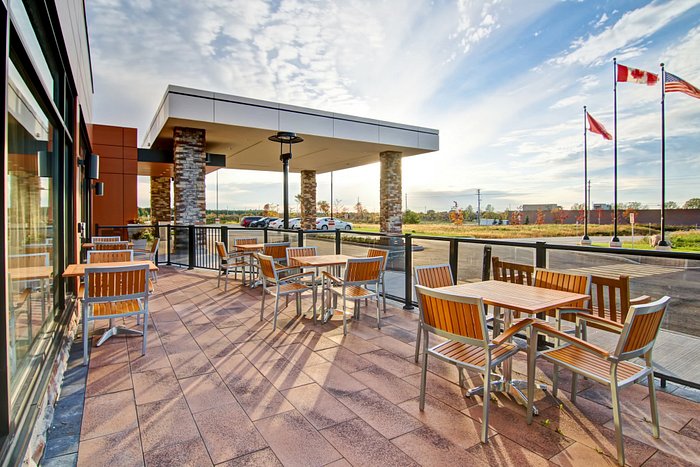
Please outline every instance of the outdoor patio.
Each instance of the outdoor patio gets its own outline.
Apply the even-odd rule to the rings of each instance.
[[[487,446],[480,443],[481,397],[465,398],[457,384],[458,373],[453,366],[430,360],[425,412],[418,411],[420,365],[413,362],[417,314],[390,306],[377,331],[373,305],[362,309],[362,319],[351,324],[348,336],[343,337],[340,317],[326,324],[314,324],[309,317],[297,318],[293,299],[281,316],[274,333],[270,321],[275,300],[269,300],[263,323],[259,319],[261,289],[242,288],[239,281],[230,280],[228,292],[216,287],[216,272],[161,266],[156,291],[150,301],[151,324],[146,357],[141,355],[141,338],[112,338],[100,348],[92,347],[89,369],[83,368],[79,345],[75,345],[49,437],[43,465],[284,465],[587,465],[616,465],[613,422],[607,389],[590,381],[580,381],[576,407],[568,401],[569,372],[561,371],[559,401],[539,391],[537,403],[540,413],[531,426],[526,425],[525,410],[510,398],[498,393],[490,411],[491,440]],[[662,438],[652,439],[646,387],[637,384],[622,391],[626,459],[629,465],[700,465],[700,405],[697,392],[671,385],[666,390],[681,393],[686,397],[658,391]],[[551,366],[539,360],[537,378],[550,384]],[[519,354],[513,364],[517,373],[525,374],[525,355]],[[481,380],[475,375],[469,383],[477,386]],[[310,300],[302,302],[305,310],[310,307]]]

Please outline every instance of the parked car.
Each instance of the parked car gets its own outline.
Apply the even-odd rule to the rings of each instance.
[[[268,224],[268,228],[273,229],[282,229],[284,221],[280,217],[280,219],[273,221]],[[288,224],[290,229],[296,229],[300,228],[300,218],[290,218]]]
[[[326,217],[322,217],[317,219],[316,224],[316,230],[352,230],[352,223],[348,222],[335,218]]]
[[[263,217],[261,216],[244,216],[240,221],[240,225],[243,227],[249,227],[251,222],[259,220]]]
[[[254,221],[249,224],[249,227],[263,228],[267,227],[270,222],[280,219],[277,217],[264,217],[260,219],[255,221]]]

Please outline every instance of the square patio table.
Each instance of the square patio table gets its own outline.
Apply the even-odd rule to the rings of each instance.
[[[442,291],[464,296],[482,297],[484,304],[504,309],[506,330],[512,323],[512,311],[535,315],[574,304],[583,299],[590,299],[590,295],[554,290],[514,283],[492,280],[461,284],[439,288]],[[503,362],[503,379],[494,382],[494,390],[498,391],[511,392],[524,406],[527,400],[521,389],[527,385],[526,381],[512,379],[512,369],[510,361]],[[465,395],[469,396],[483,391],[483,387],[470,389]],[[541,389],[546,389],[545,385],[540,385]]]

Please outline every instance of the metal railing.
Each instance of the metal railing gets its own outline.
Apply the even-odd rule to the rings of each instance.
[[[368,247],[378,247],[390,250],[387,272],[387,298],[403,303],[404,309],[411,310],[416,306],[413,295],[412,269],[414,265],[450,263],[455,282],[486,281],[490,277],[491,255],[510,261],[527,262],[541,268],[565,269],[586,274],[630,274],[632,296],[648,294],[654,296],[670,295],[674,298],[673,313],[668,313],[664,325],[665,329],[700,338],[700,321],[697,317],[697,311],[700,307],[700,253],[613,248],[547,243],[543,241],[520,241],[431,236],[406,234],[400,235],[339,230],[333,231],[273,229],[202,225],[167,225],[148,226],[96,226],[97,234],[121,232],[123,239],[133,229],[151,228],[155,236],[161,237],[161,247],[155,261],[190,268],[217,269],[219,264],[214,243],[221,240],[228,247],[236,237],[256,237],[260,243],[287,241],[293,246],[317,245],[321,254],[344,253],[355,256],[364,256]],[[663,384],[667,380],[700,388],[699,377],[689,381],[656,371]]]

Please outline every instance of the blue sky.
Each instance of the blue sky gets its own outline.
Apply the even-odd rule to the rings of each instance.
[[[403,180],[410,210],[449,209],[454,199],[461,205],[476,204],[476,188],[482,189],[483,202],[502,209],[528,203],[558,203],[566,208],[583,201],[582,146],[582,105],[612,133],[613,128],[612,57],[626,65],[658,73],[660,62],[665,62],[669,71],[700,87],[700,2],[696,0],[651,1],[405,1],[347,0],[332,2],[297,0],[162,1],[154,0],[90,0],[87,5],[95,89],[95,123],[135,126],[143,136],[168,83],[440,129],[440,152],[403,159]],[[638,201],[656,208],[660,202],[660,88],[622,82],[618,87],[619,202]],[[666,97],[667,199],[681,203],[700,194],[700,101],[676,92]],[[252,208],[281,201],[281,173],[223,171],[219,176],[219,207]],[[350,207],[360,199],[368,209],[379,209],[379,172],[377,164],[334,173],[335,197]],[[589,172],[592,202],[612,202],[612,144],[597,135],[589,135]],[[318,176],[318,199],[330,199],[329,174]],[[207,207],[215,208],[215,176],[208,176]],[[139,182],[139,205],[148,206],[148,180]],[[291,194],[298,192],[299,179],[291,176]]]

